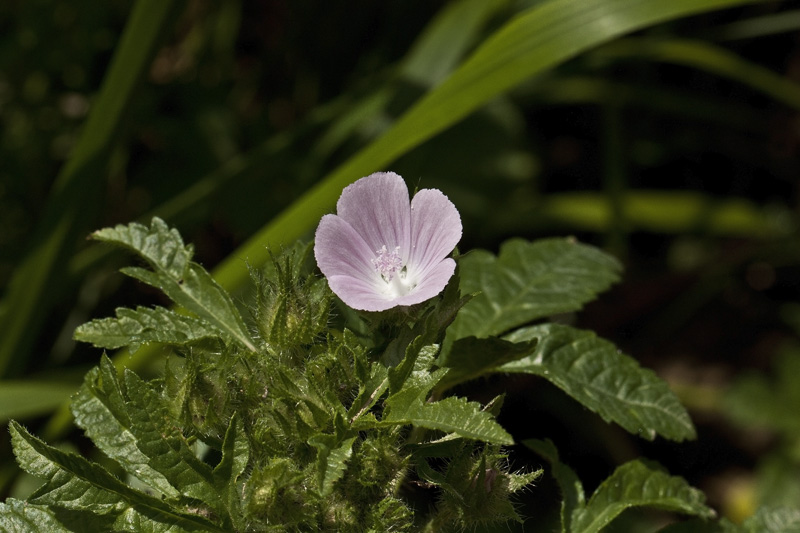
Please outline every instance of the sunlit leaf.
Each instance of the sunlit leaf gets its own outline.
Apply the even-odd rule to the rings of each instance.
[[[165,404],[151,387],[129,371],[125,374],[125,393],[116,376],[116,371],[108,358],[104,357],[99,368],[95,368],[87,375],[85,383],[73,404],[73,411],[77,423],[105,454],[115,460],[133,476],[170,498],[177,498],[180,494],[205,502],[220,513],[224,512],[213,482],[211,469],[196,457],[185,438],[170,419]]]
[[[480,250],[469,253],[460,259],[461,289],[463,293],[478,293],[460,312],[448,330],[447,341],[469,336],[484,337],[500,334],[538,319],[559,313],[577,310],[619,279],[620,265],[617,260],[595,248],[567,239],[550,239],[533,242],[513,239],[503,243],[499,256]],[[448,364],[446,357],[442,364]]]
[[[137,307],[136,310],[121,308],[116,309],[116,318],[97,319],[82,325],[75,329],[74,340],[91,343],[96,347],[114,349],[126,346],[133,352],[139,345],[153,342],[165,344],[184,344],[201,339],[220,336],[220,332],[212,328],[204,321],[160,307],[153,308]]]
[[[241,316],[227,292],[215,282],[205,269],[191,261],[192,251],[191,246],[185,246],[177,230],[171,229],[160,219],[154,218],[150,227],[135,223],[99,230],[91,235],[94,239],[125,247],[145,259],[153,270],[136,267],[123,268],[121,272],[160,289],[176,303],[192,312],[218,330],[228,335],[249,349],[255,351],[254,345]]]
[[[443,369],[434,372],[418,371],[413,374],[404,388],[387,398],[386,403],[388,412],[382,421],[389,423],[411,424],[417,426],[456,434],[465,437],[498,444],[513,444],[513,439],[496,421],[492,415],[486,411],[476,402],[470,402],[463,398],[450,397],[434,402],[426,402],[429,392],[447,371]]]
[[[75,530],[66,528],[55,516],[53,512],[45,506],[36,505],[10,498],[4,503],[0,502],[0,531],[8,533],[74,533]]]

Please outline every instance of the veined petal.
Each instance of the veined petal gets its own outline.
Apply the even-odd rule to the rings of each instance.
[[[452,252],[462,236],[462,226],[460,216],[454,205],[441,191],[434,189],[423,189],[416,194],[411,202],[411,231],[412,247],[408,263],[409,271],[413,269],[415,277],[422,279],[427,278],[429,270],[436,267],[439,262]]]
[[[373,253],[385,246],[390,250],[400,247],[400,254],[404,261],[408,261],[411,242],[411,220],[408,189],[403,179],[395,173],[387,172],[385,173],[375,173],[348,186],[344,189],[337,203],[337,214],[351,225],[354,230],[364,239]]]
[[[323,216],[315,234],[315,240],[314,251],[318,266],[328,280],[333,276],[342,275],[361,279],[367,283],[377,284],[380,280],[371,262],[375,254],[370,247],[351,225],[339,216],[329,214]]]
[[[452,258],[446,258],[428,270],[424,277],[420,279],[419,284],[408,294],[393,300],[392,306],[400,305],[407,306],[420,303],[432,298],[443,291],[448,282],[454,273],[456,264]]]
[[[346,275],[334,275],[330,276],[326,276],[331,289],[345,304],[354,309],[365,311],[383,311],[399,305],[396,300],[389,299],[385,296],[381,294],[375,284],[362,279]]]

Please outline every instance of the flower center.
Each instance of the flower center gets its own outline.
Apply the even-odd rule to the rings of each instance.
[[[399,254],[400,247],[398,246],[392,251],[388,251],[385,244],[381,249],[376,251],[377,257],[372,259],[372,262],[376,269],[387,283],[392,281],[396,273],[403,268],[402,260]]]

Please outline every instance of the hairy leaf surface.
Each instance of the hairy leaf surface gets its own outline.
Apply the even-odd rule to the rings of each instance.
[[[431,403],[426,402],[431,390],[447,371],[443,368],[430,373],[426,370],[416,370],[401,390],[386,399],[387,412],[384,422],[410,424],[420,427],[448,432],[472,439],[477,439],[496,444],[513,444],[513,439],[496,421],[492,414],[482,409],[478,402],[470,402],[463,398],[450,397]]]
[[[250,350],[255,352],[255,347],[242,318],[227,292],[198,264],[191,261],[192,247],[186,246],[176,229],[170,229],[160,218],[154,217],[150,227],[137,223],[102,229],[92,234],[94,239],[122,246],[141,256],[151,267],[152,271],[137,267],[128,267],[120,270],[127,275],[160,289],[177,304],[184,307],[221,332],[229,336]]]
[[[188,445],[185,438],[171,420],[164,403],[153,389],[130,371],[125,372],[124,391],[116,376],[116,371],[108,358],[104,357],[99,368],[91,370],[73,405],[76,422],[105,454],[116,461],[130,474],[171,499],[182,495],[203,501],[212,506],[219,514],[226,514],[215,489],[210,467],[198,459]]]
[[[121,308],[116,309],[116,318],[97,319],[79,326],[74,333],[74,340],[91,343],[97,347],[113,350],[127,345],[132,353],[141,345],[151,342],[180,345],[205,338],[219,337],[220,333],[216,328],[212,328],[204,321],[160,307],[153,308],[137,307],[136,310]]]

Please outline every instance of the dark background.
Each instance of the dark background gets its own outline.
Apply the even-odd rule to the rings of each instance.
[[[532,378],[498,378],[470,385],[464,392],[481,400],[505,389],[509,393],[502,421],[517,438],[552,438],[590,490],[622,461],[641,455],[653,459],[707,492],[711,505],[738,521],[759,506],[800,502],[800,405],[797,336],[800,325],[800,241],[797,222],[800,133],[800,2],[765,2],[664,23],[591,50],[503,95],[390,165],[412,186],[441,188],[459,208],[465,223],[461,251],[479,247],[496,252],[505,238],[571,235],[614,253],[626,265],[623,281],[579,314],[559,319],[596,331],[669,381],[693,416],[700,437],[693,443],[647,442],[604,423],[544,381]],[[83,232],[160,213],[196,246],[196,259],[209,269],[216,265],[313,184],[384,130],[428,88],[404,71],[404,59],[445,0],[369,1],[191,0],[182,4],[133,100],[93,201],[82,206]],[[56,177],[76,143],[133,4],[122,0],[13,0],[0,3],[0,287],[9,287],[17,268],[42,236],[37,232],[48,215]],[[20,381],[54,377],[74,384],[98,359],[98,350],[71,342],[71,330],[86,319],[110,315],[115,307],[158,304],[161,295],[114,273],[127,259],[121,254],[99,254],[82,237],[69,246],[58,283],[42,296],[40,321],[30,327],[6,377]],[[654,57],[646,45],[684,41],[738,60],[730,71],[717,55],[700,65]],[[0,442],[4,465],[0,494],[22,494],[26,489],[13,467],[7,437]],[[489,19],[478,38],[483,39],[519,11],[538,2],[509,2]],[[342,121],[381,90],[388,96],[378,108],[358,114],[353,128]],[[544,510],[554,490],[546,480],[524,496]],[[24,415],[28,427],[44,429],[50,410]],[[205,179],[211,191],[188,201],[180,195]],[[535,466],[540,459],[515,448],[511,463]],[[230,176],[218,172],[238,156],[244,167]]]

